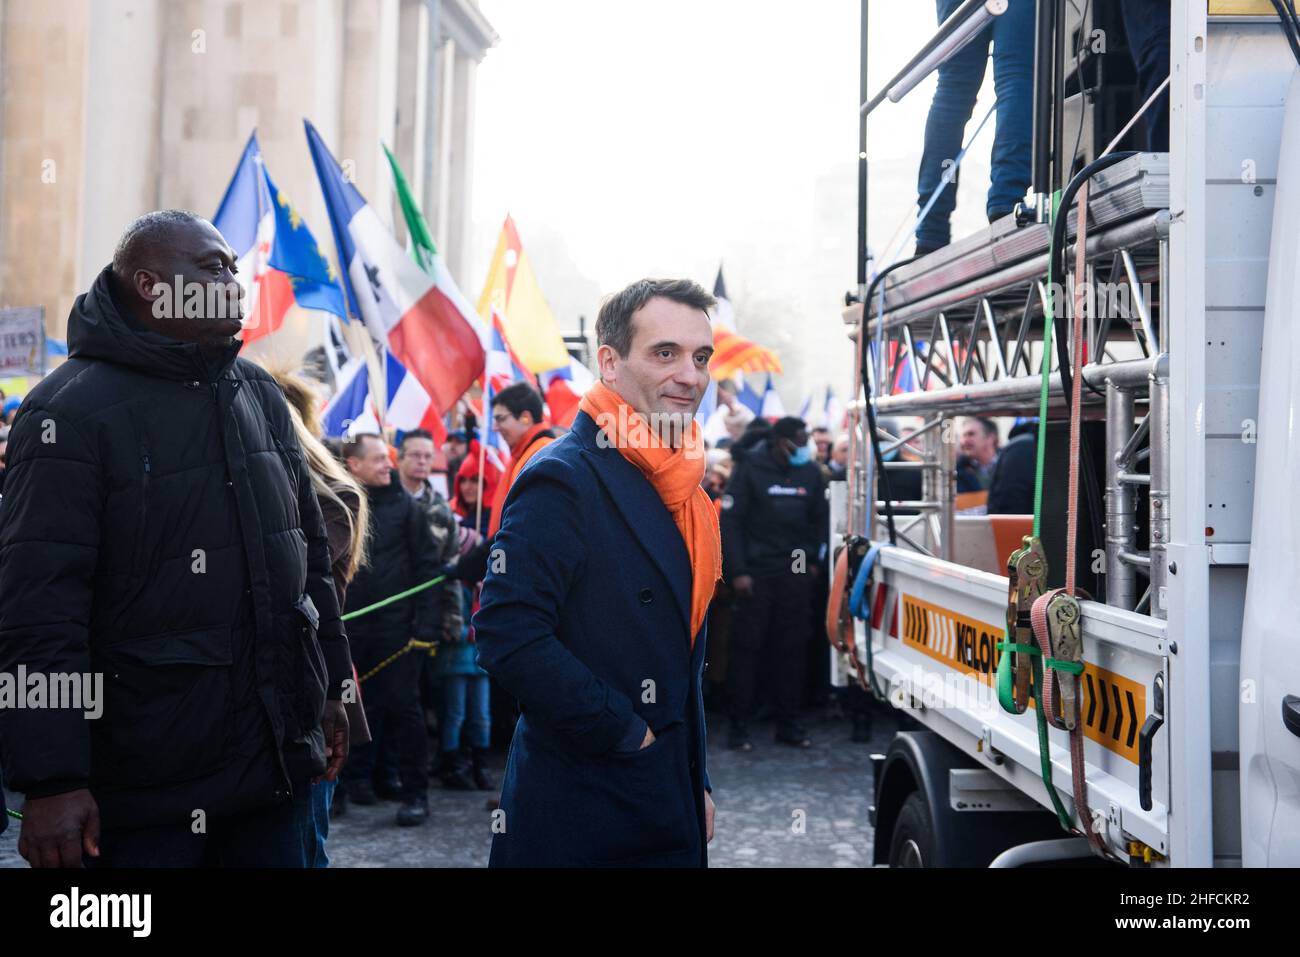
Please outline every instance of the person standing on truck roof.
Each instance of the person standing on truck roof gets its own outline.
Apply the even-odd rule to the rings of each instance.
[[[1120,5],[1129,48],[1138,74],[1138,101],[1145,103],[1170,73],[1169,55],[1171,22],[1169,0],[1125,0]],[[1146,134],[1146,150],[1151,151],[1169,151],[1169,93],[1166,89],[1152,104],[1143,117]]]
[[[811,623],[808,610],[828,521],[823,474],[812,456],[806,424],[797,417],[784,417],[773,424],[767,435],[748,450],[735,449],[733,471],[721,504],[725,577],[735,590],[738,606],[730,638],[727,682],[731,713],[728,747],[747,751],[753,748],[749,729],[762,670],[770,663],[775,676],[776,741],[804,748],[812,744],[797,719],[803,691]]]
[[[991,160],[991,180],[986,210],[990,223],[1008,214],[1023,198],[1031,183],[1031,158],[1035,8],[1034,0],[1010,0],[1007,11],[994,19],[974,40],[938,68],[938,81],[926,125],[924,147],[918,178],[918,208],[923,208],[945,177],[951,178],[917,231],[916,255],[925,255],[949,244],[950,218],[956,204],[958,170],[954,166],[986,72],[991,41],[997,116]],[[963,0],[937,0],[938,18],[941,24],[961,6]]]

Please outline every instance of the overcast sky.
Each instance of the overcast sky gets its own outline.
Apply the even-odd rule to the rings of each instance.
[[[859,19],[858,0],[823,0],[800,4],[767,0],[482,0],[481,7],[502,38],[478,69],[475,157],[475,282],[481,283],[501,220],[510,211],[537,263],[540,281],[564,329],[575,328],[579,311],[593,319],[600,297],[643,275],[686,275],[710,286],[722,260],[742,333],[746,328],[745,305],[783,317],[780,331],[768,333],[788,372],[777,384],[790,407],[807,391],[831,383],[844,396],[852,373],[839,310],[854,277]],[[870,118],[871,240],[879,254],[912,206],[925,119],[934,78],[896,105],[886,103]],[[924,0],[873,0],[870,69],[873,91],[901,67],[935,28],[934,5]],[[964,169],[955,235],[981,227],[992,120]],[[969,136],[991,102],[991,78],[969,127]]]

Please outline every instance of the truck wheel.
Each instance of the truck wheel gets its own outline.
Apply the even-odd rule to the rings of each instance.
[[[933,826],[924,796],[919,791],[913,793],[904,801],[895,823],[890,847],[889,866],[897,868],[911,867],[915,868],[935,866],[933,844]]]

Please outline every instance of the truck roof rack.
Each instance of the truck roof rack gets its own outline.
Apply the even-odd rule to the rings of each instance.
[[[1012,213],[986,229],[897,269],[885,282],[882,293],[867,307],[866,335],[884,346],[874,358],[878,364],[876,407],[881,414],[924,414],[943,410],[1024,412],[1038,400],[1041,373],[1044,305],[1047,299],[1048,225],[1040,223],[1020,225]],[[1125,388],[1143,391],[1155,357],[1163,350],[1165,318],[1159,294],[1167,268],[1169,181],[1168,153],[1140,153],[1097,175],[1089,202],[1088,287],[1096,298],[1087,318],[1088,359],[1083,380],[1097,387],[1109,377]],[[862,325],[863,304],[855,302],[843,315],[855,340]],[[1072,315],[1072,297],[1057,290],[1055,306]],[[910,372],[913,391],[893,393],[903,371]],[[1058,279],[1061,289],[1071,289],[1072,275]],[[1073,237],[1074,211],[1070,212],[1066,235]],[[1067,248],[1067,262],[1074,263],[1074,250]],[[1055,355],[1048,355],[1049,369],[1055,368]],[[884,312],[876,315],[883,297]]]

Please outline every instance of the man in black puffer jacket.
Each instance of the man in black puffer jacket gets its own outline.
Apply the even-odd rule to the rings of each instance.
[[[126,230],[113,259],[72,307],[68,328],[70,358],[27,395],[9,442],[6,487],[0,514],[0,672],[87,675],[102,681],[101,716],[68,707],[0,712],[8,784],[26,796],[19,849],[33,866],[78,866],[84,862],[119,866],[302,865],[305,851],[296,816],[310,805],[310,779],[327,771],[334,778],[347,754],[347,727],[341,702],[352,667],[333,587],[323,522],[284,401],[272,377],[237,355],[241,313],[232,250],[211,224],[188,212],[166,211],[143,216]]]
[[[433,587],[349,621],[349,632],[364,691],[363,699],[373,742],[358,748],[345,774],[348,798],[358,804],[372,804],[376,800],[372,782],[377,758],[387,756],[386,766],[396,766],[401,778],[401,793],[389,795],[402,798],[395,823],[402,826],[422,825],[428,817],[427,783],[429,755],[419,684],[425,648],[405,650],[410,640],[432,641],[441,637],[442,587]],[[344,444],[343,457],[350,472],[365,487],[370,507],[370,533],[367,562],[350,583],[346,599],[348,612],[359,610],[428,581],[440,574],[439,550],[423,508],[403,487],[398,474],[391,470],[387,444],[376,434],[359,434]]]

